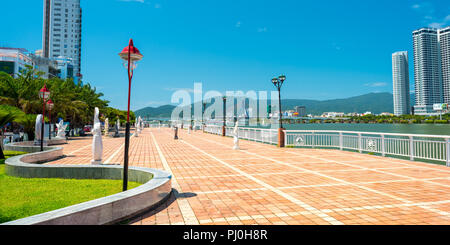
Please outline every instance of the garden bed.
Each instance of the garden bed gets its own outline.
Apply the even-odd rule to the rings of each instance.
[[[5,164],[0,164],[0,223],[6,222],[50,211],[88,201],[122,192],[122,180],[117,180],[89,179],[88,180],[70,179],[34,178],[26,178],[12,177],[5,174]],[[20,152],[14,152],[4,151],[7,158],[11,156],[24,154]],[[129,189],[134,188],[142,184],[135,182],[129,182]]]

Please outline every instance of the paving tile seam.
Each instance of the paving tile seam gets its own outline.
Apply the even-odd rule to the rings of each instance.
[[[251,155],[258,156],[265,159],[269,160],[288,166],[303,170],[313,174],[315,174],[323,177],[332,179],[339,182],[346,183],[348,184],[364,190],[376,193],[382,195],[387,196],[396,200],[399,201],[406,203],[411,203],[413,202],[403,198],[402,198],[386,193],[372,189],[368,187],[362,186],[343,180],[323,174],[314,171],[301,168],[297,166],[264,156],[255,153],[242,150],[241,151]],[[425,206],[420,207],[430,211],[439,213],[440,214],[445,213],[445,215],[449,215],[449,213],[444,211],[432,209]],[[195,137],[200,139],[206,141],[220,145],[228,147],[230,146],[215,141],[204,139],[203,138],[194,136]],[[317,157],[307,156],[309,157],[330,162],[341,163],[336,161]],[[301,156],[306,156],[308,155],[301,154],[297,154],[293,153],[293,154]]]
[[[276,188],[283,189],[288,189],[307,188],[322,187],[343,186],[349,186],[348,184],[344,183],[339,183],[337,184],[327,184],[305,185],[289,186],[285,187],[278,187]],[[202,192],[202,191],[195,192],[198,194],[222,193],[229,192],[243,192],[252,191],[265,190],[269,190],[266,188],[254,188],[252,189],[240,189],[226,190],[206,191]],[[408,179],[406,180],[390,180],[380,181],[358,182],[355,183],[359,184],[370,184],[389,183],[404,182],[408,182],[413,181]],[[450,179],[450,177],[438,177],[436,178],[431,178],[426,180],[439,180]],[[298,173],[302,173],[304,172],[300,172]],[[238,175],[236,176],[240,176],[242,175]]]
[[[425,182],[425,183],[438,185],[446,187],[450,187],[449,185],[444,184],[436,182],[429,181],[425,179],[418,179],[413,177],[387,172],[380,170],[374,169],[370,169],[366,167],[364,167],[358,166],[360,167],[364,170],[372,171],[385,174],[403,178],[408,179],[414,181]],[[323,159],[325,158],[314,157],[310,156],[310,157],[322,160],[324,161],[327,160],[334,163],[340,164],[351,167],[357,167],[356,165],[345,163],[340,162],[333,160]],[[299,156],[303,156],[303,155],[298,153],[292,152],[288,152]]]
[[[399,160],[406,161],[408,160],[399,159],[390,157],[376,156],[371,156],[379,159],[366,160],[369,161],[390,160],[394,160],[396,164],[399,164],[411,167],[412,168],[421,168],[433,170],[443,172],[450,173],[450,170],[446,170],[442,169],[429,167],[425,166],[417,165],[412,165],[408,163],[402,162]],[[332,150],[334,151],[342,156],[345,154],[345,151],[336,150]],[[413,164],[414,163],[420,164],[419,163],[423,164],[427,164],[429,163],[419,162],[414,162],[413,160]],[[355,162],[362,161],[360,160],[357,160],[353,161],[349,161],[350,163]],[[344,161],[342,162],[346,162],[348,161]]]
[[[360,210],[382,209],[388,208],[405,207],[410,207],[414,206],[424,208],[421,206],[430,206],[440,204],[445,204],[450,203],[450,200],[446,200],[442,201],[428,202],[410,203],[396,204],[380,205],[366,206],[362,206],[347,208],[343,208],[325,209],[321,209],[321,211],[326,213],[337,212],[345,211]],[[434,212],[441,214],[440,215],[448,216],[447,214],[439,213],[443,211],[438,210]]]
[[[205,191],[198,191],[195,193],[200,194],[208,194],[225,193],[231,193],[248,192],[257,191],[261,191],[270,190],[266,188],[249,188],[247,189],[239,189],[227,190],[223,190]]]
[[[417,165],[412,165],[409,163],[401,162],[404,161],[409,161],[407,160],[401,159],[384,156],[385,157],[381,156],[372,155],[371,157],[378,158],[376,159],[365,159],[346,161],[341,161],[341,163],[343,163],[350,162],[348,163],[363,161],[361,160],[368,161],[376,161],[383,160],[381,161],[393,160],[397,164],[408,166],[411,168],[421,168],[433,170],[448,173],[450,173],[450,170],[446,170],[438,168],[434,168],[425,166]],[[360,154],[362,153],[352,152],[343,151],[336,149],[315,149],[316,151],[319,150],[331,151],[335,154],[342,156],[344,156],[349,153],[355,153]],[[248,143],[254,145],[259,144],[261,143],[257,142],[249,141],[245,143]],[[286,152],[288,152],[296,149],[293,149],[285,148]],[[428,163],[418,162],[414,162],[414,161],[412,163],[420,164],[421,163],[426,164]],[[262,147],[258,146],[256,147],[260,148]],[[358,157],[360,156],[356,156],[354,157]],[[303,148],[298,148],[301,149]]]
[[[333,160],[325,159],[317,157],[314,157],[310,156],[310,157],[318,159],[325,161],[326,160],[330,162],[336,163],[347,166],[354,167],[359,167],[364,170],[372,171],[376,172],[390,175],[398,177],[410,179],[410,180],[421,181],[428,183],[435,184],[447,187],[450,187],[449,185],[427,181],[423,179],[419,179],[412,177],[399,174],[392,173],[383,171],[378,169],[372,169],[365,167],[351,164],[347,163],[340,162]],[[293,152],[288,152],[288,153],[300,156],[304,156],[305,155]],[[413,167],[407,167],[410,168],[415,168]]]
[[[68,155],[72,155],[75,154],[75,153],[85,149],[90,146],[92,146],[92,144],[88,144],[90,145],[87,145],[76,150],[69,153]]]
[[[346,182],[352,185],[365,190],[375,192],[375,193],[391,197],[391,198],[407,203],[411,203],[413,202],[390,194],[379,191],[363,186],[359,186],[359,185],[335,178],[330,176],[324,175],[314,171],[309,172],[317,174],[324,177],[328,177],[340,182]],[[365,170],[371,170],[367,168],[355,165],[349,164],[344,163],[333,160],[323,158],[314,156],[310,156],[296,152],[286,151],[286,150],[282,152],[287,152],[295,155],[312,158],[323,161],[336,163],[346,165],[348,166],[361,168]],[[426,206],[418,206],[424,209],[437,213],[441,215],[450,216],[450,213],[442,210],[430,208]],[[298,167],[292,165],[287,163],[285,163],[275,159],[272,159],[273,161],[290,166],[298,168]],[[415,181],[422,181],[422,180],[407,176],[396,176],[401,177],[408,178]],[[442,185],[448,187],[448,185],[432,182],[427,181],[423,181],[423,182]],[[226,145],[213,141],[207,140],[207,141],[226,146]],[[249,154],[258,155],[258,154],[246,151],[243,151]],[[270,157],[261,156],[262,158],[271,159]],[[384,173],[382,170],[378,172]],[[252,141],[253,145],[257,142],[253,142]],[[298,169],[303,169],[302,167]],[[202,139],[205,140],[207,139]]]
[[[197,218],[193,210],[188,201],[188,200],[181,198],[179,193],[175,193],[177,203],[182,214],[185,224],[190,225],[198,225],[199,223]],[[172,186],[181,191],[181,189],[176,179],[176,177],[173,173],[170,166],[167,161],[163,153],[160,148],[158,143],[153,133],[151,131],[151,136],[152,138],[160,158],[165,169],[167,171],[172,175]]]
[[[341,186],[348,186],[349,184],[344,183],[340,183],[338,184],[327,184],[307,185],[290,186],[286,187],[278,187],[281,189],[290,189],[303,188],[318,187],[322,187]],[[355,182],[355,184],[374,184],[387,183],[406,182],[415,181],[413,180],[406,179],[404,180],[387,180],[377,181],[359,182]],[[439,180],[450,179],[450,177],[439,177],[437,178],[431,178],[426,180]]]
[[[299,200],[264,182],[237,168],[236,168],[229,164],[204,151],[197,147],[183,140],[179,140],[182,142],[201,152],[215,160],[230,168],[246,177],[263,186],[292,202],[307,210],[311,210],[318,211],[317,209]],[[343,224],[343,223],[329,216],[324,213],[320,212],[317,216],[327,221],[331,224]]]

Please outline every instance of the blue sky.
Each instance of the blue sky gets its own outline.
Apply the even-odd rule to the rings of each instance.
[[[203,82],[203,90],[217,90],[223,92],[229,90],[274,90],[270,80],[274,76],[284,73],[287,77],[282,94],[283,98],[314,99],[320,100],[349,97],[371,92],[392,92],[391,55],[394,51],[409,51],[411,87],[413,91],[412,31],[425,26],[446,26],[450,24],[450,4],[445,0],[423,1],[348,0],[344,1],[254,0],[80,0],[83,11],[82,26],[82,65],[83,81],[91,83],[111,101],[110,106],[126,110],[127,96],[127,74],[118,55],[131,37],[144,56],[135,72],[132,87],[132,109],[169,104],[173,91],[180,88],[193,89],[193,82]],[[42,48],[42,9],[43,1],[39,0],[2,1],[2,17],[4,26],[0,40],[0,46],[27,48],[30,52]]]

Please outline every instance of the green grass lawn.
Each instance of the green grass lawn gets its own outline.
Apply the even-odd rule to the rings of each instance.
[[[118,193],[122,191],[122,180],[87,180],[65,179],[57,179],[23,178],[13,177],[5,175],[5,165],[0,163],[0,223],[14,220],[80,203]],[[129,189],[139,186],[141,184],[134,182],[129,182]],[[4,152],[7,157],[24,153],[10,152]]]
[[[4,154],[6,158],[7,160],[7,158],[19,155],[25,154],[25,152],[13,151],[4,151]],[[0,164],[4,164],[5,160],[6,159],[1,159],[0,162]]]

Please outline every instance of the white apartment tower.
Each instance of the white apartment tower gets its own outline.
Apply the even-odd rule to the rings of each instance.
[[[438,30],[433,28],[423,28],[418,30],[413,31],[414,64],[415,92],[415,98],[416,102],[414,108],[414,113],[420,115],[433,114],[433,104],[439,103],[443,103],[443,93],[440,52],[438,38]]]
[[[52,59],[60,57],[60,56],[72,59],[74,71],[74,75],[81,78],[81,23],[82,11],[80,5],[80,0],[44,0],[43,43],[43,56]]]
[[[409,80],[408,59],[408,55],[407,51],[401,51],[392,54],[392,63],[393,85],[393,93],[394,115],[401,115],[410,114],[410,97]]]
[[[443,103],[445,103],[450,104],[450,26],[447,27],[439,30],[439,41],[441,60],[441,66],[443,86]]]

